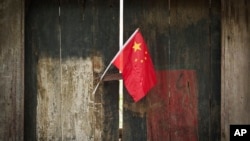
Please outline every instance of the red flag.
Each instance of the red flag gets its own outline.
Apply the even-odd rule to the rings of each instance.
[[[113,63],[122,73],[123,79],[125,83],[126,88],[136,103],[138,101],[145,96],[150,89],[156,84],[156,77],[154,68],[150,55],[148,51],[147,46],[140,32],[139,31],[134,34],[134,35],[128,43],[124,46],[123,50],[119,53],[117,57],[114,61]]]

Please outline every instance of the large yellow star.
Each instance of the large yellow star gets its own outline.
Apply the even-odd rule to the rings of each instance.
[[[141,43],[138,43],[134,42],[134,44],[132,48],[133,48],[135,53],[137,50],[141,50],[141,46],[140,48]]]

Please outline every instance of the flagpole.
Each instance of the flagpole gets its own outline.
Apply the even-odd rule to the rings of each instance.
[[[119,10],[120,8],[119,15],[120,13],[119,18],[119,49],[121,50],[123,46],[123,0],[120,0],[120,6]]]
[[[119,30],[119,47],[120,51],[122,50],[123,46],[123,0],[120,0],[120,10],[119,14],[120,12],[119,19],[119,27],[120,25]],[[123,118],[122,120],[123,111],[121,107],[123,107],[123,101],[120,101],[120,99],[123,99],[123,80],[119,80],[119,128],[122,128],[123,124],[122,125]],[[120,73],[122,72],[120,71],[119,71]]]
[[[95,94],[97,90],[97,89],[99,86],[104,77],[108,70],[111,66],[112,64],[118,56],[120,53],[121,52],[122,52],[124,48],[130,41],[137,32],[138,32],[139,28],[138,27],[135,31],[126,42],[118,52],[106,68],[102,75],[101,76],[97,84],[92,93],[93,94]]]

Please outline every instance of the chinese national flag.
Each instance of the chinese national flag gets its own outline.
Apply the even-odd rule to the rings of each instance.
[[[139,31],[134,34],[134,35],[128,42],[121,51],[115,59],[113,63],[117,68],[121,71],[126,88],[136,103],[138,101],[145,96],[150,89],[156,84],[156,76],[153,64],[145,42],[140,32]]]

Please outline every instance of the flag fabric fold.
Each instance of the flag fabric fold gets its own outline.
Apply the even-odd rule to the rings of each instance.
[[[122,74],[126,89],[132,97],[135,102],[139,101],[140,99],[144,97],[147,93],[156,83],[156,76],[153,64],[146,44],[140,31],[137,31],[134,35],[123,48],[119,53],[115,59],[113,63],[121,72]]]

